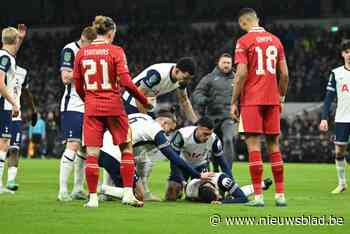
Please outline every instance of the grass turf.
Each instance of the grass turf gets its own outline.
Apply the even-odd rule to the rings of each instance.
[[[336,186],[336,177],[334,165],[320,164],[286,164],[286,192],[288,200],[288,208],[278,208],[274,206],[273,193],[273,187],[265,193],[265,208],[253,208],[240,205],[216,205],[192,203],[186,201],[174,202],[146,203],[144,208],[135,208],[122,205],[118,202],[109,202],[101,203],[99,209],[84,209],[82,200],[69,203],[61,203],[56,201],[58,185],[58,174],[59,160],[22,160],[18,180],[20,188],[15,195],[0,194],[0,234],[36,234],[47,233],[51,234],[126,233],[183,233],[198,234],[207,233],[298,233],[339,233],[350,229],[350,192],[334,196],[329,193]],[[344,218],[345,225],[298,225],[225,225],[225,216],[259,217],[264,216],[302,216],[328,216],[332,215]],[[151,179],[151,188],[154,193],[163,197],[169,169],[167,162],[157,162],[153,171]],[[234,168],[234,173],[239,184],[244,185],[249,183],[248,165],[244,163],[235,163]],[[209,225],[209,217],[214,214],[219,214],[222,218],[222,222],[216,226]],[[270,169],[266,163],[264,177],[271,177]]]

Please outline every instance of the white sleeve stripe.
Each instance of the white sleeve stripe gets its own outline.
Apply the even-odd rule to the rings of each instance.
[[[326,89],[329,91],[333,91],[334,93],[335,89],[333,88],[328,86]]]

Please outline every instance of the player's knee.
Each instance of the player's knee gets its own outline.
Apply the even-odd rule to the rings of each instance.
[[[10,139],[4,138],[0,138],[0,151],[5,151],[5,153],[8,149],[10,141]]]
[[[66,144],[66,148],[73,151],[77,152],[80,148],[80,142],[74,141],[68,141]]]
[[[91,156],[92,155],[98,157],[99,157],[100,152],[100,148],[98,147],[87,147],[87,155]]]
[[[167,190],[165,196],[165,200],[170,201],[176,201],[176,200],[181,198],[182,197],[182,193],[183,187],[182,183],[180,183],[173,181],[169,181],[168,184]]]
[[[335,149],[335,153],[337,158],[341,158],[345,157],[346,149],[347,149],[347,145],[336,145]]]

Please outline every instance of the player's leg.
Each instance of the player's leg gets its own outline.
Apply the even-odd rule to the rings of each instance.
[[[259,207],[264,206],[264,202],[262,192],[262,187],[261,185],[263,173],[263,164],[261,152],[261,141],[260,136],[263,131],[263,124],[262,111],[260,106],[242,106],[241,111],[239,127],[239,132],[245,134],[245,141],[247,145],[249,156],[249,170],[253,187],[255,194],[255,199],[247,204],[253,206],[257,206]]]
[[[223,144],[224,157],[226,162],[230,169],[231,171],[232,169],[232,167],[235,156],[234,143],[233,141],[234,137],[234,123],[232,119],[227,119],[223,121],[221,125],[221,129],[223,134],[222,138]]]
[[[169,175],[168,183],[165,195],[165,200],[168,201],[176,201],[176,200],[181,198],[183,193],[183,184],[185,181],[183,173],[180,168],[178,168],[175,164],[171,163],[170,164],[170,177]]]
[[[11,134],[11,130],[12,116],[11,111],[0,111],[0,194],[6,192],[13,192],[3,187],[3,176],[6,158],[10,142]]]
[[[241,187],[241,189],[245,195],[245,196],[250,197],[248,196],[254,195],[254,189],[252,184],[248,185],[246,185]],[[273,182],[271,182],[273,181],[269,178],[262,180],[262,189],[266,191],[267,190],[269,189]]]
[[[14,191],[18,190],[18,185],[16,182],[16,178],[18,170],[19,158],[19,153],[21,141],[21,121],[13,121],[12,124],[11,135],[10,148],[9,146],[8,156],[7,161],[8,159],[8,168],[7,189]]]
[[[105,127],[104,121],[105,121],[102,117],[90,116],[85,115],[84,118],[83,128],[84,140],[86,147],[87,156],[86,157],[85,175],[88,189],[89,193],[89,199],[85,206],[85,207],[90,208],[98,208],[98,202],[97,189],[99,177],[99,170],[98,159],[100,152],[100,147],[102,147],[103,142],[103,138]]]
[[[87,194],[84,190],[85,167],[85,163],[86,151],[85,147],[82,147],[81,142],[79,145],[79,149],[77,150],[75,159],[74,164],[74,183],[72,192],[71,197],[78,200],[85,199],[87,198]]]
[[[283,158],[281,153],[279,144],[280,124],[280,106],[269,106],[265,108],[264,115],[264,132],[266,135],[267,145],[267,149],[271,166],[273,176],[275,184],[275,200],[277,206],[285,206],[287,205],[284,192],[284,171]]]
[[[338,178],[338,186],[330,193],[334,194],[338,194],[344,192],[347,188],[345,172],[346,162],[345,156],[350,132],[350,124],[346,123],[336,123],[336,138],[334,144],[335,142],[335,164],[337,172]]]

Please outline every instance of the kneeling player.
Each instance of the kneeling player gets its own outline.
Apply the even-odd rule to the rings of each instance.
[[[209,169],[209,157],[219,165],[222,171],[232,178],[232,174],[227,164],[224,159],[223,154],[222,145],[220,139],[213,133],[214,129],[214,124],[209,118],[203,117],[196,124],[196,126],[190,126],[179,129],[171,140],[172,147],[176,150],[185,161],[195,168],[197,172],[208,171]],[[171,163],[171,170],[166,196],[166,200],[175,200],[180,197],[183,189],[183,184],[187,182],[191,175],[181,170],[175,165]]]
[[[217,173],[207,182],[203,182],[197,179],[191,180],[187,185],[185,190],[186,192],[186,198],[190,200],[195,201],[207,203],[222,203],[226,204],[239,203],[246,203],[248,200],[248,196],[254,194],[254,190],[252,185],[248,185],[241,187],[236,183],[234,179],[224,173]],[[270,187],[272,183],[272,179],[265,179],[262,183],[262,189],[266,190]]]

